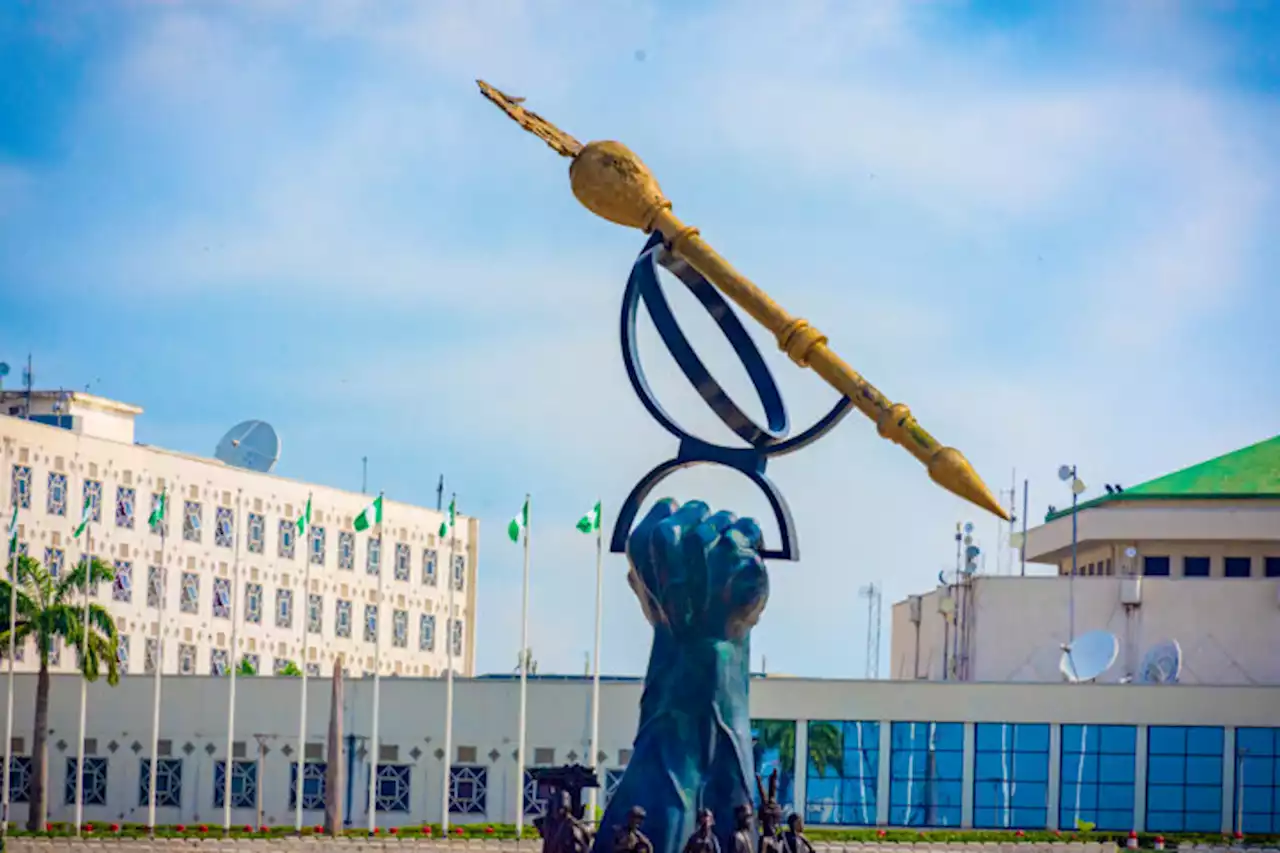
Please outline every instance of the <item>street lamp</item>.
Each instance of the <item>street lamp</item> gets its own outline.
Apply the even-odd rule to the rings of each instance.
[[[1069,482],[1072,495],[1071,522],[1072,526],[1071,543],[1071,572],[1069,582],[1069,634],[1068,647],[1074,642],[1075,615],[1074,586],[1078,568],[1077,556],[1078,548],[1077,504],[1079,495],[1083,493],[1086,487],[1083,481],[1078,478],[1076,465],[1061,465],[1058,474],[1060,481]]]

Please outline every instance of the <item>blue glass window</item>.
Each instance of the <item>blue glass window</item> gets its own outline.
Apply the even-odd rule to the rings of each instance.
[[[379,764],[376,788],[376,809],[381,812],[408,812],[410,800],[410,778],[411,764]]]
[[[302,808],[306,810],[322,810],[324,806],[327,762],[309,761],[304,764],[304,774]],[[289,809],[297,809],[297,786],[298,762],[290,763]]]
[[[1188,556],[1184,558],[1184,577],[1209,577],[1210,573],[1210,558],[1203,556]]]
[[[395,558],[394,575],[396,580],[407,581],[410,579],[411,571],[411,550],[408,544],[397,543],[395,546]]]
[[[1170,558],[1167,556],[1143,556],[1143,574],[1149,576],[1161,576],[1166,577],[1170,575]]]
[[[1217,832],[1221,826],[1223,731],[1222,727],[1180,726],[1151,726],[1148,730],[1147,799],[1147,830],[1155,832]]]
[[[479,766],[453,766],[450,770],[450,783],[449,810],[451,814],[465,814],[482,815],[486,814],[487,790],[487,768]]]
[[[185,541],[200,543],[202,527],[202,507],[199,501],[184,501],[183,536]]]
[[[64,473],[51,472],[48,477],[47,501],[46,508],[49,515],[66,516],[67,490],[67,477]]]
[[[250,553],[262,554],[264,550],[265,532],[265,519],[263,515],[255,513],[248,513],[247,548]]]
[[[1236,733],[1236,782],[1234,816],[1237,830],[1250,835],[1280,833],[1280,728],[1237,728]]]
[[[30,797],[30,788],[32,776],[32,760],[30,756],[15,756],[10,756],[10,783],[10,803],[15,804],[29,803]]]
[[[15,502],[22,509],[29,509],[30,505],[32,489],[32,471],[30,466],[24,465],[14,465],[12,469],[11,488],[11,494],[16,496]]]
[[[524,813],[527,820],[544,817],[548,814],[548,805],[547,800],[530,768],[526,768],[524,772]]]
[[[807,726],[807,744],[805,821],[816,824],[853,825],[871,826],[876,823],[880,725],[876,722],[842,721],[810,721]]]
[[[795,722],[791,720],[757,719],[751,721],[752,747],[755,771],[767,786],[770,775],[776,770],[778,774],[777,800],[785,812],[791,810],[794,782],[795,750]],[[754,804],[759,808],[759,797],[753,781],[748,780],[752,790]]]
[[[1047,824],[1050,725],[1039,723],[977,723],[975,727],[974,822],[976,828],[1000,828],[1043,829]]]
[[[83,805],[107,805],[107,758],[86,756],[83,760],[83,777],[82,800]],[[65,805],[74,805],[75,800],[77,757],[69,756],[66,760],[66,767],[64,799]]]
[[[963,755],[963,723],[893,722],[891,731],[890,782],[890,824],[908,826],[959,827],[961,818]]]
[[[124,602],[131,602],[132,590],[132,565],[130,561],[124,560],[117,560],[113,562],[114,574],[112,588],[112,596],[113,600]]]
[[[251,760],[233,760],[232,765],[231,792],[231,807],[236,808],[252,808],[256,807],[257,763]],[[225,761],[216,761],[214,768],[214,807],[221,808],[225,806]]]
[[[1058,824],[1061,829],[1076,829],[1079,821],[1093,823],[1098,830],[1127,831],[1134,827],[1135,782],[1137,727],[1125,725],[1071,725],[1062,726],[1059,808]]]
[[[182,758],[160,758],[157,763],[156,800],[157,807],[180,807],[182,792]],[[140,761],[139,792],[139,806],[149,805],[150,789],[150,760],[143,757]]]
[[[233,509],[226,507],[217,507],[215,513],[215,544],[219,547],[232,548],[234,544],[234,528],[235,522]]]
[[[90,505],[90,520],[95,524],[101,522],[102,512],[102,481],[88,479],[83,482],[83,501]]]
[[[130,487],[119,486],[117,490],[117,495],[115,513],[115,522],[117,527],[133,529],[135,524],[136,490]]]
[[[355,548],[354,539],[354,534],[350,532],[340,531],[339,536],[338,569],[349,570],[353,569]]]

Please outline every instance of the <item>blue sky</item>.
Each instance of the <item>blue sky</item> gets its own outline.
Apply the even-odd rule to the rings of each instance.
[[[473,78],[486,78],[582,139],[619,138],[644,157],[685,219],[792,312],[813,320],[851,364],[972,460],[994,490],[1030,477],[1032,518],[1068,499],[1054,472],[1073,461],[1096,492],[1104,482],[1134,483],[1275,434],[1280,420],[1280,285],[1280,14],[1268,3],[851,3],[311,2],[119,2],[6,3],[0,16],[0,357],[14,364],[33,351],[38,384],[84,388],[144,406],[139,440],[207,454],[228,425],[251,416],[270,419],[285,437],[280,474],[356,489],[366,454],[372,485],[397,500],[431,503],[439,473],[482,524],[480,669],[511,670],[518,645],[519,557],[502,530],[527,490],[536,497],[532,644],[543,671],[580,671],[592,637],[593,547],[572,525],[599,494],[609,515],[636,479],[675,449],[629,393],[614,332],[622,284],[644,237],[598,220],[577,206],[567,187],[566,164],[477,95]],[[997,526],[930,484],[922,468],[855,414],[822,444],[771,468],[798,518],[804,560],[772,566],[773,595],[754,641],[772,671],[860,677],[866,625],[860,585],[884,585],[886,661],[890,602],[926,588],[951,559],[954,523],[973,518],[996,570]],[[607,561],[604,669],[642,670],[648,635],[617,558]],[[730,475],[687,473],[672,480],[668,491],[753,515],[764,502]],[[660,396],[687,423],[714,438],[716,427],[648,336],[642,348]],[[760,339],[799,425],[831,404],[831,393]],[[746,396],[746,378],[709,322],[673,299],[728,389]]]

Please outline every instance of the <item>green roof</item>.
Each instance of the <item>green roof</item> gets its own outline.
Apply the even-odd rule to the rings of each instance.
[[[1124,500],[1280,499],[1280,434],[1269,439],[1149,481],[1115,494],[1107,494],[1079,504],[1077,510]],[[1071,509],[1067,508],[1046,515],[1045,522],[1070,515]]]

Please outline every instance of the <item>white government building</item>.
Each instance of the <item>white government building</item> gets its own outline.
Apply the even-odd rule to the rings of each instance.
[[[373,500],[371,496],[305,483],[134,442],[134,421],[143,409],[82,392],[0,392],[0,439],[7,482],[5,516],[18,503],[19,550],[40,561],[56,575],[80,560],[84,542],[72,538],[85,498],[92,500],[91,553],[114,568],[115,581],[92,592],[114,615],[120,634],[120,665],[129,674],[153,672],[159,633],[165,637],[162,672],[180,675],[217,675],[246,659],[260,675],[277,672],[289,662],[316,675],[328,675],[340,655],[352,675],[374,671],[375,641],[380,633],[383,675],[432,677],[446,670],[445,635],[452,634],[455,672],[471,675],[474,665],[478,522],[459,515],[453,543],[437,541],[443,514],[436,510],[384,500],[384,528],[355,533],[352,520]],[[164,545],[146,521],[161,492],[169,494]],[[75,672],[75,651],[54,649],[51,670]],[[297,541],[295,522],[311,498],[312,521],[304,541]],[[18,654],[18,669],[33,672],[39,664],[31,641]],[[448,613],[447,566],[453,548],[453,614]],[[304,662],[303,625],[308,631]]]

